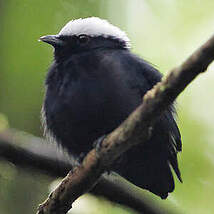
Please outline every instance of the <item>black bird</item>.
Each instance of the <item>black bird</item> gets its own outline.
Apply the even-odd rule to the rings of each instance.
[[[46,82],[46,93],[43,108],[43,118],[46,131],[73,156],[77,158],[92,149],[94,141],[109,133],[119,126],[128,116],[140,104],[145,93],[161,80],[162,76],[159,72],[147,62],[132,53],[131,54],[129,39],[125,33],[105,20],[95,17],[90,17],[83,19],[79,19],[68,22],[57,35],[50,35],[41,37],[40,40],[50,44],[54,47],[54,60],[47,75]],[[146,144],[133,147],[122,156],[114,165],[111,169],[127,179],[136,185],[152,192],[162,198],[166,198],[169,192],[174,191],[174,182],[171,170],[172,167],[181,182],[181,178],[177,160],[177,154],[181,149],[181,138],[180,133],[174,118],[175,109],[172,104],[154,125],[152,135]]]

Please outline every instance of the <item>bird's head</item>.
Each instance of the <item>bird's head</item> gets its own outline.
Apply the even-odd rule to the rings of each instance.
[[[111,24],[107,21],[96,17],[88,17],[90,18],[79,19],[73,20],[67,23],[61,30],[58,34],[54,35],[49,35],[41,37],[40,40],[47,43],[51,45],[55,48],[55,56],[68,56],[72,54],[88,51],[95,49],[101,48],[106,49],[104,48],[111,49],[128,49],[130,46],[129,38],[127,37],[126,33],[121,30],[117,27]]]

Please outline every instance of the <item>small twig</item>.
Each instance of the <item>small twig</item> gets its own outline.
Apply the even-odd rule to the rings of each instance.
[[[155,120],[159,117],[184,89],[198,74],[205,71],[214,58],[214,36],[190,57],[179,67],[171,71],[168,76],[167,76],[151,90],[147,92],[143,99],[143,103],[116,129],[105,138],[99,151],[98,152],[94,149],[90,151],[83,161],[83,163],[72,172],[71,172],[63,179],[61,184],[50,194],[48,199],[44,203],[39,206],[38,214],[65,214],[72,207],[72,203],[80,196],[91,189],[97,182],[101,175],[105,170],[108,167],[123,153],[133,146],[139,143],[145,143],[149,136],[149,130],[152,126]]]

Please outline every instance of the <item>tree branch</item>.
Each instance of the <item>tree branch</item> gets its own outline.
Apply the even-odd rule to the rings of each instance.
[[[64,177],[72,168],[72,160],[66,159],[63,153],[57,152],[56,148],[51,144],[49,144],[42,139],[16,130],[7,129],[0,132],[0,159],[6,160],[11,162],[16,165],[23,168],[33,170],[31,169],[37,170],[45,174],[49,175],[53,177]]]
[[[53,145],[38,137],[15,130],[7,129],[0,132],[0,159],[12,162],[15,165],[28,170],[36,170],[50,176],[55,177],[64,177],[72,168],[73,162],[74,160],[70,159],[70,156],[66,156],[66,153],[61,151]],[[107,177],[102,176],[97,184],[90,192],[92,194],[96,196],[101,196],[111,201],[122,205],[127,206],[140,213],[153,214],[164,214],[168,213],[172,214],[174,212],[166,210],[158,205],[154,206],[147,197],[146,198],[142,191],[137,191],[140,190],[133,187],[135,186],[128,183],[122,182],[121,183],[121,179],[116,179],[112,180]]]
[[[144,96],[142,104],[117,128],[105,138],[100,147],[99,151],[91,150],[87,155],[80,166],[75,168],[72,173],[71,170],[63,180],[61,184],[50,194],[48,199],[38,207],[38,214],[61,214],[66,213],[72,207],[72,203],[80,196],[94,187],[103,172],[123,153],[131,147],[140,143],[145,143],[149,138],[152,126],[155,121],[167,108],[184,89],[198,74],[205,71],[214,58],[214,37],[213,37],[207,42],[191,56],[179,67],[173,70],[159,83]]]

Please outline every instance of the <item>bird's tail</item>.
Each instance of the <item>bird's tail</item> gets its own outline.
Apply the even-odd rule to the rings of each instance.
[[[162,122],[161,124],[157,124],[154,128],[152,137],[149,141],[142,145],[138,145],[132,148],[124,154],[115,166],[115,171],[136,185],[140,187],[148,190],[164,199],[169,195],[167,194],[174,190],[174,181],[171,169],[172,167],[181,182],[181,177],[180,172],[178,166],[177,157],[177,153],[181,148],[176,145],[181,144],[180,138],[176,140],[180,142],[175,142],[175,138],[172,133],[168,130],[166,133],[165,126],[159,126],[164,124]]]

